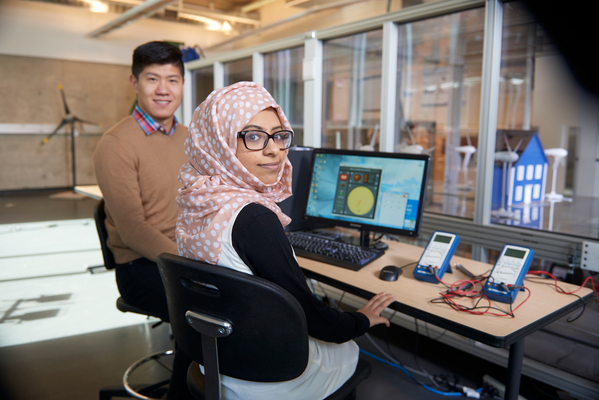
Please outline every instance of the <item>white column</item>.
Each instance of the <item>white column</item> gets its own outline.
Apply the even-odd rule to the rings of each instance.
[[[180,122],[185,126],[189,126],[193,112],[194,108],[193,101],[193,77],[191,71],[185,70],[184,77],[184,81],[182,102],[180,107],[181,111],[181,118],[178,117]]]
[[[264,86],[264,58],[262,53],[256,52],[252,54],[252,78],[254,82]]]
[[[213,77],[214,89],[224,88],[224,67],[223,63],[219,62],[215,62],[213,66],[214,73]]]
[[[394,152],[394,147],[395,133],[396,129],[395,125],[397,109],[397,75],[398,39],[398,27],[393,21],[388,21],[383,26],[383,45],[382,62],[381,93],[380,137],[380,145],[379,150],[383,152]]]
[[[502,17],[502,3],[497,0],[486,0],[484,39],[480,114],[479,127],[478,164],[474,219],[475,225],[490,225],[494,160],[499,86],[501,53]],[[473,259],[484,261],[485,250],[479,246],[473,246]]]
[[[309,33],[304,45],[305,48],[302,73],[304,84],[304,146],[309,146],[317,148],[321,147],[322,139],[322,108],[323,46],[321,41],[317,39],[315,31]]]

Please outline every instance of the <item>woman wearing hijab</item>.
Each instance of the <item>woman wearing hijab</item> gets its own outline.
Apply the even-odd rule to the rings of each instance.
[[[184,185],[177,200],[179,211],[176,236],[180,256],[197,259],[264,278],[284,288],[298,300],[305,312],[309,335],[309,359],[307,368],[302,375],[292,381],[269,383],[252,382],[221,376],[222,396],[226,399],[323,399],[339,388],[354,373],[358,358],[358,346],[351,340],[365,333],[369,327],[381,323],[390,324],[379,314],[395,299],[392,295],[381,293],[372,298],[364,307],[356,312],[341,312],[331,308],[311,293],[282,227],[291,221],[275,204],[291,196],[291,165],[286,156],[293,137],[290,125],[282,110],[265,88],[253,82],[240,82],[226,88],[214,90],[193,114],[185,149],[189,162],[182,167],[179,178]]]

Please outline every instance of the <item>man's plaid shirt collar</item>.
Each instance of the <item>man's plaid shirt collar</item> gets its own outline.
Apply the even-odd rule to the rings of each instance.
[[[166,132],[165,128],[154,120],[147,114],[136,105],[134,111],[133,109],[132,115],[136,120],[139,124],[142,129],[148,137],[152,132],[158,131],[170,137],[174,133],[175,129],[178,124],[177,118],[174,115],[173,125],[169,133]]]

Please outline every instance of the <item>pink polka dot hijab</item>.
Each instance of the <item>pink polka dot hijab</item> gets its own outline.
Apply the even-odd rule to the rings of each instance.
[[[280,202],[291,195],[291,184],[292,168],[290,162],[286,159],[274,184],[265,184],[247,170],[235,156],[237,147],[237,133],[243,129],[251,119],[264,109],[272,108],[277,112],[281,125],[291,130],[289,122],[280,107],[274,100],[268,91],[254,82],[239,82],[228,87],[215,90],[198,106],[193,115],[185,145],[185,151],[189,161],[181,167],[179,179],[184,186],[179,191],[177,202],[179,211],[176,229],[176,237],[180,256],[201,260],[217,265],[221,251],[222,234],[234,213],[250,202],[263,205],[273,211],[285,227],[292,220],[282,212],[276,203]]]

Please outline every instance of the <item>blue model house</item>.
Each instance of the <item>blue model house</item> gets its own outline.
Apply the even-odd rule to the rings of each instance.
[[[497,130],[496,151],[517,150],[519,157],[517,161],[512,164],[511,168],[506,168],[508,180],[504,202],[507,207],[519,205],[525,205],[543,201],[545,193],[548,161],[537,132],[530,131]],[[501,201],[503,178],[503,162],[496,161],[494,169],[492,200],[494,210],[501,207]],[[506,143],[506,138],[509,143],[509,149]]]

